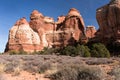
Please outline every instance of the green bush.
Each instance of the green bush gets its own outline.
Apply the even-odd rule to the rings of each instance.
[[[41,51],[36,52],[36,51],[31,54],[39,54],[46,55],[59,53],[60,55],[75,56],[88,57],[92,57],[90,56],[95,57],[110,57],[110,54],[106,47],[102,44],[100,43],[93,43],[95,44],[91,44],[89,47],[85,45],[81,45],[79,44],[76,46],[67,46],[60,49],[58,48],[45,48]]]
[[[11,50],[10,52],[9,50],[9,54],[12,55],[18,54],[19,52],[15,50]]]
[[[72,46],[66,46],[68,47],[63,47],[65,48],[61,49],[60,53],[61,55],[74,56],[78,55],[78,51],[77,51],[76,47]]]
[[[62,55],[73,56],[77,56],[86,57],[90,57],[91,56],[90,51],[90,50],[87,46],[81,45],[77,45],[76,47],[74,46],[67,46],[60,50],[60,54]]]
[[[96,43],[92,44],[90,48],[91,48],[91,56],[94,57],[108,57],[109,58],[110,57],[110,53],[105,46],[106,45],[104,45],[100,43]]]
[[[41,51],[36,52],[36,51],[31,54],[45,55],[56,53],[55,52],[56,49],[52,48],[48,48],[46,47]]]
[[[27,52],[22,50],[18,51],[14,50],[9,51],[9,54],[12,55],[24,55],[29,54]]]
[[[81,56],[82,57],[90,57],[91,55],[90,50],[87,46],[81,45],[77,45],[76,49],[77,47],[77,54]]]
[[[24,55],[28,54],[26,51],[22,50],[20,50],[19,53],[20,55]]]

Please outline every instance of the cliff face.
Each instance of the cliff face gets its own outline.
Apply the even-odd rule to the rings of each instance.
[[[85,32],[85,27],[83,19],[79,12],[79,11],[74,8],[73,8],[71,9],[70,10],[65,18],[62,16],[61,19],[64,20],[60,22],[62,23],[57,23],[56,32],[57,33],[55,37],[59,36],[59,39],[54,42],[56,42],[62,46],[65,45],[63,46],[70,45],[74,45],[76,41],[77,42],[78,42],[80,38],[81,40],[84,35],[86,37],[85,33],[84,30]],[[55,39],[57,39],[56,37]]]
[[[15,25],[10,29],[9,33],[9,37],[6,49],[5,51],[14,50],[23,50],[27,51],[32,52],[35,50],[40,50],[40,42],[41,42],[37,33],[33,31],[30,27],[28,22],[27,22],[25,18],[21,18],[21,19],[17,21]]]
[[[94,26],[87,26],[86,29],[85,33],[86,31],[86,36],[89,40],[90,39],[95,37],[96,30]]]
[[[114,43],[120,44],[120,19],[119,21],[120,17],[120,0],[111,0],[110,3],[102,7],[97,9],[96,16],[98,23],[100,27],[96,34],[96,40],[102,42],[106,44],[110,44],[111,42]]]
[[[53,18],[43,16],[41,13],[36,10],[34,10],[31,14],[30,19],[30,23],[29,23],[31,28],[36,32],[38,33],[39,37],[41,42],[40,43],[42,47],[48,47],[48,44],[50,47],[51,43],[50,44],[51,40],[50,39],[50,43],[48,38],[47,40],[47,34],[53,34],[53,30],[55,25],[54,26],[54,22]]]
[[[23,18],[17,21],[14,26],[10,29],[8,42],[5,50],[6,52],[12,50],[23,50],[28,52],[39,51],[43,49],[45,47],[62,47],[68,45],[73,45],[80,40],[84,42],[88,40],[87,39],[85,33],[85,27],[83,19],[79,12],[79,11],[72,7],[66,16],[62,16],[58,17],[58,21],[56,22],[54,22],[53,18],[48,17],[44,16],[39,11],[35,10],[31,13],[30,18],[30,22],[28,23],[25,18]]]

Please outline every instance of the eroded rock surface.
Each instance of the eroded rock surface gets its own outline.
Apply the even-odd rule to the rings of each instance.
[[[66,16],[64,20],[64,16],[62,17],[61,17],[63,21],[62,22],[62,23],[57,24],[57,29],[56,27],[57,33],[59,31],[63,31],[60,33],[58,33],[60,39],[57,41],[60,41],[61,46],[65,45],[64,46],[71,44],[69,45],[72,45],[79,41],[80,38],[81,40],[84,35],[85,37],[85,31],[84,33],[85,27],[84,22],[82,17],[78,10],[74,8],[71,8],[67,15]]]
[[[80,13],[77,9],[73,8],[71,8],[66,16],[59,16],[57,22],[55,22],[53,18],[45,16],[43,14],[36,10],[33,11],[30,16],[30,22],[28,23],[25,18],[23,18],[17,21],[14,26],[10,29],[8,42],[5,51],[16,50],[23,50],[29,52],[37,51],[41,50],[45,47],[61,47],[69,45],[73,45],[77,42],[82,41],[87,41],[85,30],[85,25],[82,17]]]
[[[34,50],[38,51],[36,50],[41,50],[40,46],[40,42],[41,42],[39,37],[38,34],[31,29],[28,22],[27,22],[25,18],[22,18],[16,22],[14,26],[10,29],[9,33],[9,37],[6,49],[5,51],[14,50],[24,50],[29,52],[33,52]]]
[[[23,50],[24,50],[28,52],[32,52],[36,50],[36,51],[41,50],[40,43],[41,42],[39,37],[38,34],[31,29],[28,22],[27,22],[25,18],[22,18],[16,22],[14,26],[10,29],[9,34],[8,44],[7,42],[6,50],[4,51],[14,50],[18,50],[16,51]]]
[[[102,42],[106,44],[115,43],[120,44],[120,19],[119,21],[120,17],[120,0],[111,0],[110,3],[102,7],[97,9],[96,16],[98,23],[100,27],[96,34],[96,39],[97,41]]]
[[[86,29],[86,35],[88,39],[96,37],[95,36],[96,30],[94,26],[87,26]]]

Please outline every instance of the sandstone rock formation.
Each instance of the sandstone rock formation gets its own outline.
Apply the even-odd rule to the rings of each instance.
[[[120,19],[119,21],[120,17],[120,0],[111,0],[110,3],[98,9],[97,8],[96,16],[98,23],[100,27],[96,34],[96,40],[102,42],[106,44],[110,44],[111,42],[114,43],[120,44]]]
[[[69,45],[73,45],[77,42],[82,41],[80,42],[84,41],[83,42],[87,41],[87,39],[85,33],[85,27],[83,19],[81,15],[77,9],[73,8],[72,7],[66,16],[62,16],[58,17],[58,21],[56,23],[53,18],[47,17],[43,15],[43,14],[36,10],[33,11],[30,16],[30,22],[28,23],[25,18],[23,18],[17,21],[15,25],[10,29],[8,42],[5,51],[16,50],[23,50],[29,52],[31,52],[41,50],[45,47],[61,47]],[[93,37],[94,33],[95,32],[89,32],[92,31],[91,29],[87,30],[89,31],[88,33],[93,34],[89,36],[91,37],[89,38]]]
[[[54,22],[53,18],[43,16],[41,13],[36,10],[35,10],[31,13],[30,20],[30,26],[34,31],[38,33],[41,43],[40,42],[41,46],[45,47],[49,47],[48,46],[51,42],[51,41],[49,38],[48,40],[46,36],[48,35],[46,34],[53,34],[53,29],[55,25],[54,26]]]
[[[86,29],[85,33],[86,31],[86,36],[89,40],[90,39],[95,37],[96,30],[94,26],[87,26]]]
[[[62,22],[65,20],[65,16],[62,15],[58,17],[56,24],[64,23]]]
[[[56,25],[58,25],[56,29],[58,31],[56,32],[61,31],[63,32],[59,33],[59,36],[61,36],[60,40],[57,41],[60,41],[61,44],[62,42],[61,46],[66,45],[64,46],[68,45],[72,45],[76,43],[74,42],[78,42],[80,38],[81,40],[84,35],[85,37],[85,33],[84,30],[85,32],[85,27],[83,19],[79,12],[79,11],[74,8],[71,8],[66,17],[65,16],[65,20],[63,16],[62,19],[63,19],[62,23],[58,24]]]
[[[9,37],[6,49],[5,51],[14,50],[24,50],[29,52],[33,52],[34,50],[39,51],[37,50],[41,50],[40,45],[40,40],[38,34],[31,29],[28,22],[27,22],[25,18],[21,18],[21,19],[17,21],[15,25],[10,29],[9,33]]]

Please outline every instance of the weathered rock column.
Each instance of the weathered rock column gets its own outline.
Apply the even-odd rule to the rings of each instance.
[[[96,17],[99,25],[100,27],[98,32],[97,30],[97,34],[96,36],[98,39],[97,40],[101,41],[106,44],[110,44],[112,41],[112,43],[116,43],[120,44],[120,0],[111,0],[110,3],[102,7],[97,9]]]

